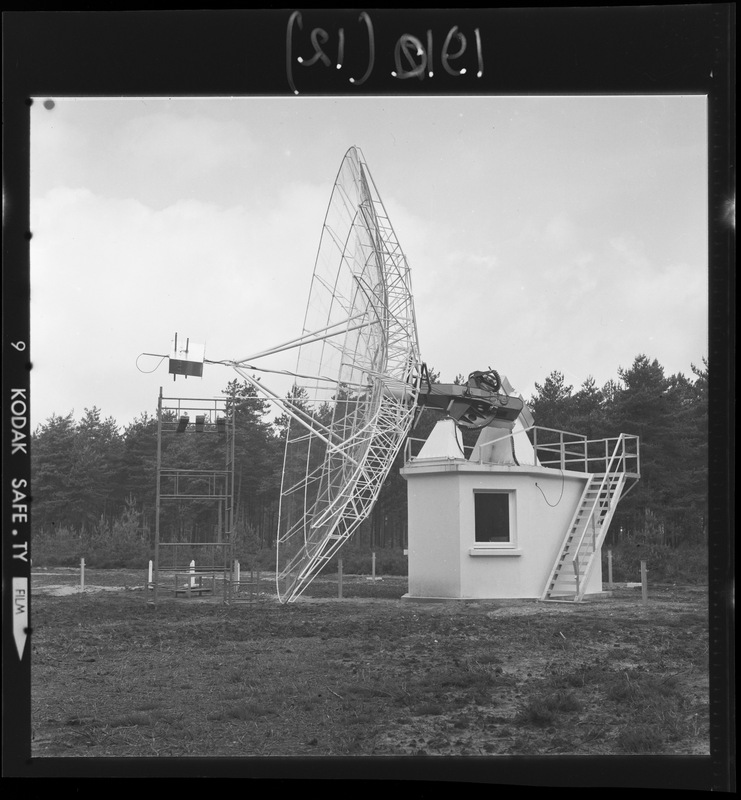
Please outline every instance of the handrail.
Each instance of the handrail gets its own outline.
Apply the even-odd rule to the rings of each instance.
[[[532,438],[528,436],[535,455],[536,465],[564,470],[578,466],[584,473],[608,471],[608,465],[611,461],[610,447],[613,441],[616,448],[621,441],[623,444],[623,452],[621,457],[625,472],[640,475],[639,437],[631,434],[621,434],[616,437],[605,437],[597,439],[589,439],[581,434],[533,425],[510,433],[479,446],[480,455],[478,463],[483,463],[483,454],[486,449],[510,440],[514,443],[515,436],[532,434]],[[423,439],[408,437],[405,443],[404,463],[416,458],[411,455],[412,441],[425,443]],[[558,434],[558,441],[539,442],[539,432],[543,434]],[[628,452],[626,445],[630,440],[636,444],[636,453]],[[600,450],[605,452],[596,455],[590,455],[590,445]],[[555,458],[541,458],[543,453],[554,454]],[[474,448],[465,447],[463,451],[470,451]],[[604,465],[603,469],[599,469],[599,465]]]

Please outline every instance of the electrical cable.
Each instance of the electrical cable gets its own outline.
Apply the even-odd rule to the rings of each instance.
[[[562,481],[560,495],[558,499],[555,504],[551,504],[546,497],[542,489],[536,481],[535,484],[536,488],[538,488],[542,495],[547,505],[554,508],[558,506],[562,499],[565,486],[565,477],[564,470],[560,469]]]
[[[464,458],[466,457],[464,448],[462,438],[463,437],[459,438],[460,431],[459,431],[456,423],[454,421],[455,433],[455,439],[461,453]]]
[[[145,374],[149,374],[157,370],[163,361],[169,357],[166,355],[147,353],[141,353],[137,358],[135,364],[137,369],[141,372]],[[139,361],[142,356],[156,357],[161,359],[152,370],[144,370],[139,367]]]
[[[514,433],[510,435],[511,449],[512,457],[516,465],[520,466],[519,460],[517,458],[516,452],[515,448]]]

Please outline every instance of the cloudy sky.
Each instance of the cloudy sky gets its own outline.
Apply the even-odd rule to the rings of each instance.
[[[668,373],[689,372],[707,353],[707,138],[705,97],[458,97],[302,98],[117,98],[36,100],[31,110],[31,286],[32,424],[95,406],[124,426],[144,411],[155,412],[160,385],[166,396],[216,397],[235,375],[228,367],[206,365],[204,378],[173,381],[165,364],[140,353],[168,353],[174,333],[206,345],[207,359],[242,358],[300,334],[323,218],[337,171],[349,146],[361,147],[411,268],[422,357],[445,380],[490,366],[506,376],[527,399],[552,370],[561,371],[576,390],[589,375],[601,386],[642,353],[658,360]],[[293,354],[264,364],[282,369],[296,364]],[[283,394],[283,380],[266,376],[262,379]]]

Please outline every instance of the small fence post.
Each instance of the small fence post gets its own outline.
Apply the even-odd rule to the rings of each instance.
[[[376,577],[376,554],[374,550],[372,553],[372,579],[375,583]]]
[[[647,575],[646,561],[641,561],[641,573],[642,595],[642,602],[646,605],[648,598]]]
[[[236,597],[239,591],[240,571],[239,561],[233,558],[231,568],[230,591],[231,598]]]
[[[80,566],[80,589],[83,593],[85,589],[85,559],[81,557]]]
[[[608,549],[607,553],[608,565],[608,588],[611,589],[613,588],[613,560],[612,550]]]
[[[338,598],[342,600],[343,594],[343,569],[342,558],[338,558]]]
[[[576,589],[576,597],[578,597],[580,592],[580,580],[579,563],[579,559],[577,555],[572,562],[575,575]]]
[[[153,563],[151,559],[148,564],[148,579],[147,586],[149,589],[152,585],[153,581]]]

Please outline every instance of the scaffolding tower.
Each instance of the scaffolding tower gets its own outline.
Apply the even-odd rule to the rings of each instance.
[[[235,403],[233,398],[192,398],[164,397],[160,387],[157,416],[156,505],[154,560],[149,594],[149,603],[156,604],[162,591],[176,597],[215,596],[222,590],[224,602],[228,602],[234,557],[234,507]],[[167,515],[167,507],[176,509]]]

